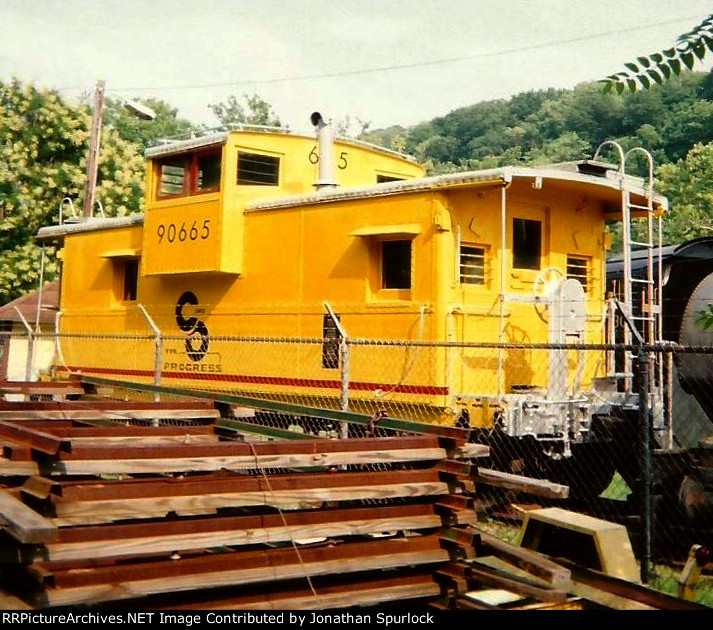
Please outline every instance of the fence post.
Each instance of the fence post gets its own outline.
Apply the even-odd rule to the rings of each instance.
[[[34,334],[32,328],[18,307],[14,306],[15,310],[20,318],[24,326],[27,333],[27,351],[25,371],[25,380],[29,382],[32,380],[32,371],[34,360]]]
[[[350,354],[349,341],[346,336],[341,336],[339,348],[340,356],[340,380],[341,384],[340,393],[340,404],[342,411],[349,411],[349,391],[350,369]],[[348,422],[342,422],[341,427],[341,438],[348,438]]]
[[[662,361],[664,369],[663,386],[663,400],[664,424],[666,433],[665,436],[665,448],[669,450],[674,448],[673,421],[673,380],[674,376],[673,349],[672,345],[667,345],[664,350]]]
[[[154,386],[161,386],[162,366],[163,338],[160,330],[156,325],[142,304],[138,304],[138,307],[146,319],[155,336],[155,355],[154,378]],[[154,396],[155,401],[160,401],[160,394],[157,392]]]
[[[328,302],[324,302],[324,306],[335,325],[338,331],[339,337],[339,354],[340,376],[340,407],[342,411],[349,411],[349,390],[350,368],[350,351],[348,343],[348,335],[340,320]],[[341,424],[341,438],[348,438],[348,433],[349,425],[344,420]]]
[[[647,584],[649,580],[652,551],[652,530],[653,526],[652,503],[652,464],[650,442],[650,363],[648,353],[640,348],[638,352],[637,361],[639,413],[639,428],[641,449],[640,458],[640,470],[641,524],[642,546],[640,571],[642,583]]]

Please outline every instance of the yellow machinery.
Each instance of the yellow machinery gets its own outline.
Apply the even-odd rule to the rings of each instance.
[[[332,139],[330,126],[314,113],[315,135],[247,128],[162,144],[147,151],[146,214],[113,219],[95,218],[43,228],[37,237],[62,242],[61,326],[63,362],[73,372],[260,396],[291,397],[311,405],[345,406],[345,365],[341,342],[349,338],[348,405],[354,412],[387,409],[395,416],[498,430],[515,439],[527,436],[558,443],[559,454],[586,437],[594,416],[625,400],[631,385],[600,392],[596,388],[615,371],[604,351],[580,352],[576,347],[606,342],[605,257],[610,240],[605,223],[642,214],[650,219],[666,209],[666,199],[653,194],[650,183],[624,175],[625,155],[618,170],[594,161],[543,168],[512,167],[428,177],[421,166],[399,154],[358,142]],[[136,335],[143,340],[127,347],[117,336]],[[631,237],[625,228],[625,248],[631,248]],[[530,344],[555,345],[539,351]],[[631,290],[623,305],[631,307]],[[645,246],[653,248],[651,232]]]

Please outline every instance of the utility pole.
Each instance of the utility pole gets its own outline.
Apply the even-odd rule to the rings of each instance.
[[[84,218],[90,218],[93,213],[98,166],[98,162],[104,104],[104,98],[105,80],[99,80],[96,85],[90,142],[87,163],[85,195],[84,210]]]

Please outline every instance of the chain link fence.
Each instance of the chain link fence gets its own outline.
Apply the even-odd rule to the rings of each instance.
[[[477,495],[481,521],[505,526],[512,536],[528,507],[555,505],[626,525],[646,583],[677,594],[684,564],[694,546],[713,548],[713,349],[666,344],[642,347],[616,345],[472,344],[381,341],[347,338],[338,334],[326,339],[210,336],[196,332],[168,337],[157,333],[134,335],[35,334],[31,337],[8,333],[1,338],[8,366],[35,379],[56,378],[75,373],[146,385],[147,392],[113,387],[96,393],[134,399],[179,398],[192,391],[228,397],[233,415],[241,420],[324,438],[395,434],[378,424],[381,417],[469,429],[472,440],[490,445],[490,457],[476,465],[538,479],[547,479],[570,487],[568,499],[548,499],[478,484]],[[695,590],[695,599],[713,605],[713,586],[704,575]],[[373,419],[368,423],[349,423],[328,417],[322,410],[335,410]]]

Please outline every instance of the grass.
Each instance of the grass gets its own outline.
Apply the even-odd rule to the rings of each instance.
[[[622,501],[626,501],[628,496],[632,493],[632,491],[617,471],[614,475],[610,484],[600,496],[606,499]]]

